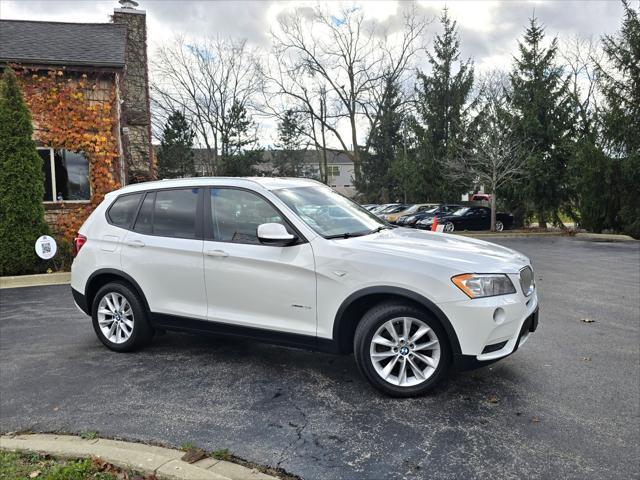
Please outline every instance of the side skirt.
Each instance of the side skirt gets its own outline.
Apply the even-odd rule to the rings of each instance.
[[[318,338],[313,336],[288,333],[249,327],[227,324],[211,321],[151,312],[150,317],[152,325],[156,328],[194,333],[230,336],[244,338],[272,344],[328,353],[340,353],[336,343],[331,339]]]

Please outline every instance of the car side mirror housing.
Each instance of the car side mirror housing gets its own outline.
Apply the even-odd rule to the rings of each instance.
[[[298,240],[296,236],[289,233],[286,229],[284,225],[277,223],[266,223],[258,225],[257,233],[257,237],[262,244],[276,246],[286,246],[291,244]]]

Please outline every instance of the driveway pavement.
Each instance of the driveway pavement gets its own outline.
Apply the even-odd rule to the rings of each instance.
[[[640,448],[640,246],[636,244],[598,244],[563,237],[541,238],[493,239],[531,256],[536,269],[541,305],[541,327],[516,354],[488,368],[457,375],[428,397],[404,400],[386,398],[373,391],[359,375],[352,359],[260,344],[242,340],[170,334],[157,338],[150,348],[135,354],[114,354],[103,347],[95,337],[89,319],[74,308],[68,285],[0,290],[0,431],[98,431],[104,436],[161,442],[175,446],[188,441],[209,450],[226,448],[250,461],[283,468],[306,479],[594,478],[639,478]]]

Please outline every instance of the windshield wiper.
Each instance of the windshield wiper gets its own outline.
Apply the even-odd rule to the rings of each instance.
[[[325,237],[326,239],[330,239],[345,238],[343,239],[368,235],[379,232],[382,230],[393,228],[390,226],[381,226],[374,229],[368,231],[354,232],[348,232],[326,236]]]

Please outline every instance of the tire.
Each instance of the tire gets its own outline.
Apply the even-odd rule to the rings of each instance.
[[[372,386],[390,396],[397,397],[409,397],[422,395],[430,390],[446,377],[451,361],[450,349],[447,336],[437,320],[425,311],[403,302],[384,302],[367,311],[356,328],[354,339],[354,354],[359,370]],[[406,345],[399,343],[402,339],[405,319],[409,321],[409,341],[414,337],[420,328],[427,327],[428,331],[422,333],[420,337]],[[385,329],[392,322],[399,337],[398,342],[394,342],[390,331]],[[431,359],[432,364],[427,364],[418,354]],[[377,343],[384,340],[392,343],[383,345]],[[432,344],[433,348],[415,348]],[[388,369],[388,379],[382,377]],[[417,372],[422,372],[423,380],[419,377]],[[377,361],[371,356],[376,354]],[[372,342],[375,336],[378,342]],[[395,363],[389,370],[389,364]]]
[[[449,233],[454,231],[455,230],[455,226],[452,222],[449,222],[445,223],[443,231]]]
[[[500,232],[504,230],[504,224],[500,221],[496,221],[495,227],[496,231]]]
[[[92,321],[95,333],[103,344],[111,350],[119,352],[128,352],[136,350],[148,344],[154,335],[154,331],[149,323],[145,309],[140,298],[130,286],[124,283],[114,282],[104,285],[95,295],[92,306]],[[113,326],[114,318],[117,325]]]

